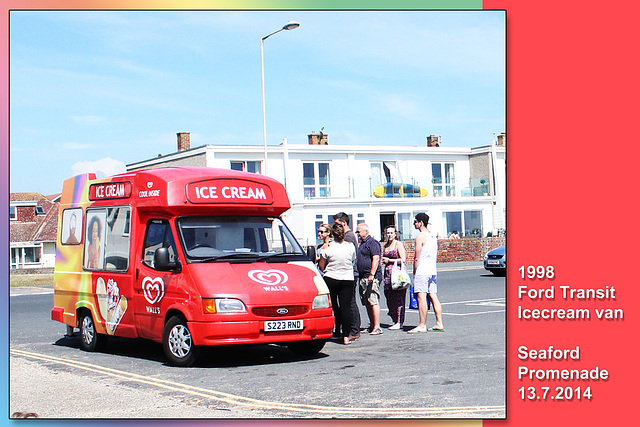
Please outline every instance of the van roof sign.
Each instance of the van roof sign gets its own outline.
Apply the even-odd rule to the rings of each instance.
[[[258,174],[222,169],[199,167],[166,167],[128,172],[99,179],[92,173],[79,175],[65,180],[60,204],[78,205],[84,203],[95,203],[102,206],[117,203],[129,204],[136,209],[168,212],[173,215],[213,214],[220,215],[257,215],[280,216],[291,207],[286,191],[283,185],[275,179]]]
[[[92,201],[100,200],[117,199],[130,198],[132,191],[132,186],[130,181],[123,181],[121,182],[110,182],[90,185],[88,198]]]
[[[228,179],[221,178],[217,179],[210,179],[187,184],[187,199],[192,203],[203,203],[212,204],[219,203],[260,204],[269,205],[273,203],[273,195],[269,186],[262,183],[244,179]]]

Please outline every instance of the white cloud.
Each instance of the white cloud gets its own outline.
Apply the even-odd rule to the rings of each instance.
[[[106,123],[107,121],[106,117],[98,116],[86,115],[84,116],[72,116],[70,117],[74,122],[78,124],[91,125],[97,125]]]
[[[123,162],[109,158],[105,158],[94,161],[82,161],[74,163],[71,167],[74,175],[89,173],[94,173],[100,178],[126,172],[126,167]]]
[[[66,143],[62,143],[61,145],[63,149],[68,150],[77,150],[92,149],[96,147],[92,145],[84,143],[68,142]]]

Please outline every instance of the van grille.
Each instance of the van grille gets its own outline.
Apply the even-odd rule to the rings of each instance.
[[[288,306],[277,306],[259,307],[255,307],[252,309],[252,313],[257,316],[266,317],[276,317],[293,316],[297,316],[305,313],[309,310],[307,305],[290,305]],[[285,313],[283,309],[286,309],[287,312]]]

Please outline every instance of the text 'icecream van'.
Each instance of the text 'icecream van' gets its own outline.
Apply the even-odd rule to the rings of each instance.
[[[279,216],[291,207],[284,187],[276,181],[262,175],[208,168],[159,168],[127,173],[99,180],[92,174],[79,175],[64,182],[59,216],[52,319],[80,329],[82,349],[92,351],[105,344],[107,336],[139,337],[161,342],[170,364],[183,366],[193,363],[197,346],[211,345],[283,343],[298,354],[310,355],[319,352],[331,336],[334,323],[328,289],[322,278]]]

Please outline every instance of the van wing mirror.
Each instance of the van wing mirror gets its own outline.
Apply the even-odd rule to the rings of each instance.
[[[172,262],[170,261],[169,252],[168,248],[162,247],[155,250],[154,256],[154,267],[156,270],[167,271],[172,271],[179,272],[181,269],[181,265],[179,261]]]
[[[316,259],[316,248],[313,246],[308,246],[306,250],[307,257],[313,262],[315,263]]]

